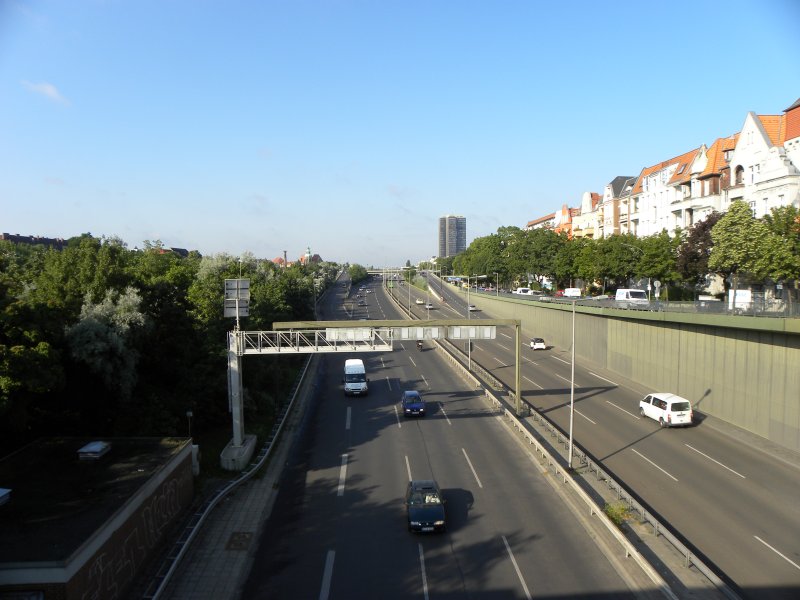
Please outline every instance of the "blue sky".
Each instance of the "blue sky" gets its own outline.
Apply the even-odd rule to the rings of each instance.
[[[426,259],[437,252],[438,218],[448,213],[466,216],[468,241],[509,225],[521,226],[566,204],[577,207],[584,191],[598,192],[617,175],[637,175],[641,169],[740,130],[747,113],[780,114],[800,97],[800,3],[795,0],[675,0],[668,2],[401,0],[294,0],[251,2],[196,0],[0,0],[0,232],[68,238],[85,232],[122,238],[132,248],[149,239],[210,254],[251,252],[258,257],[299,256],[309,246],[327,260],[382,266]]]

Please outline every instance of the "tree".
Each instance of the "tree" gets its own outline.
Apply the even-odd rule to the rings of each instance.
[[[692,225],[685,234],[677,250],[676,263],[676,268],[682,279],[695,285],[704,284],[710,271],[709,260],[713,246],[711,231],[722,216],[719,212],[713,211],[707,218]]]
[[[671,236],[664,230],[660,233],[642,238],[641,242],[643,250],[637,271],[638,276],[661,281],[664,285],[665,292],[668,301],[668,284],[679,279],[680,275],[677,270],[676,254],[680,239],[679,235]]]
[[[713,246],[709,260],[709,268],[723,276],[730,275],[736,283],[741,273],[757,274],[761,269],[762,240],[768,235],[769,231],[765,223],[754,218],[750,208],[744,201],[738,200],[731,203],[728,211],[720,218],[711,231]]]
[[[800,209],[790,205],[773,209],[763,220],[770,233],[763,242],[764,252],[758,262],[758,269],[776,281],[783,282],[794,282],[795,289],[800,276]],[[790,303],[793,299],[791,292],[786,295]]]

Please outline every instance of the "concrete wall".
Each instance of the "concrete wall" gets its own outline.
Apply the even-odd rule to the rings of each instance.
[[[576,357],[618,374],[654,391],[669,391],[688,398],[697,410],[727,421],[791,449],[800,451],[800,320],[659,312],[655,313],[577,306],[575,313]],[[471,294],[470,301],[493,318],[521,319],[523,336],[543,336],[548,343],[563,349],[570,349],[572,330],[572,305],[545,303],[516,298]]]

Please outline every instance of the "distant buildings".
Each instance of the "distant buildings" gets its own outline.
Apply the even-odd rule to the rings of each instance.
[[[443,258],[447,257],[454,256],[466,250],[466,218],[462,216],[447,215],[439,218],[439,231],[438,256]]]
[[[21,243],[33,245],[42,245],[49,248],[53,248],[59,250],[63,250],[67,244],[67,240],[60,238],[48,238],[37,236],[25,236],[17,234],[0,233],[0,240],[4,240],[16,243]]]
[[[678,228],[686,229],[703,220],[713,211],[726,212],[733,201],[746,201],[756,219],[768,214],[772,208],[791,205],[800,208],[800,98],[780,115],[757,115],[752,112],[747,114],[741,132],[717,139],[708,147],[704,144],[680,155],[642,168],[638,176],[617,176],[606,185],[603,194],[585,192],[578,207],[570,208],[565,204],[560,211],[529,221],[525,229],[548,227],[573,237],[597,238],[620,234],[647,236],[666,230],[671,234]]]

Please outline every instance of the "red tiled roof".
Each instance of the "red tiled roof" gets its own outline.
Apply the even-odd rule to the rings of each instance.
[[[785,115],[757,115],[760,121],[770,139],[773,146],[782,146],[785,140],[786,130],[785,124],[786,120]]]
[[[550,214],[528,222],[526,227],[531,227],[539,224],[546,221],[554,219],[556,213],[552,213]]]
[[[649,167],[644,168],[640,174],[632,191],[631,195],[639,194],[642,190],[642,182],[645,177],[663,169],[673,164],[678,163],[691,165],[700,148],[697,148],[681,155]],[[680,171],[680,167],[678,167],[677,171]]]

